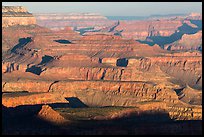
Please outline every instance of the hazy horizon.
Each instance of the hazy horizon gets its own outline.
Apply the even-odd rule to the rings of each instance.
[[[142,16],[159,15],[180,14],[188,14],[192,12],[202,13],[202,2],[57,2],[6,2],[2,2],[3,7],[4,6],[23,6],[27,8],[29,12],[34,13],[61,13],[65,12],[74,13],[98,13],[105,16]],[[46,6],[47,8],[44,7]]]

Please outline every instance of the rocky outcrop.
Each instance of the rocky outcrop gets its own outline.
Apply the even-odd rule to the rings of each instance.
[[[200,106],[195,106],[197,105],[192,106],[174,105],[169,106],[169,104],[168,103],[160,102],[142,102],[137,105],[137,107],[142,111],[162,111],[162,110],[168,114],[171,119],[178,120],[202,120],[202,107]]]
[[[36,24],[36,20],[34,16],[25,9],[25,7],[19,6],[3,6],[2,9],[2,27],[6,27],[18,25],[31,25]]]
[[[27,64],[20,64],[20,65],[15,63],[7,62],[2,62],[2,73],[6,73],[14,71],[21,71],[25,72],[27,68]]]
[[[68,121],[56,111],[52,109],[49,105],[43,105],[41,110],[38,112],[37,117],[44,120],[52,123],[53,124],[57,124],[57,125],[66,123]]]
[[[124,37],[129,39],[132,38],[136,40],[145,40],[147,37],[152,36],[169,36],[173,34],[177,29],[179,27],[182,25],[182,22],[177,20],[176,21],[166,20],[161,20],[163,21],[157,20],[148,21],[121,21],[119,26],[115,29],[118,30],[123,30],[122,35]]]
[[[69,79],[78,80],[121,80],[122,76],[122,73],[123,69],[121,68],[113,68],[93,67],[95,68],[89,67],[74,67],[60,68],[54,67],[56,68],[48,68],[44,71],[42,72],[41,76],[44,77],[50,77],[48,76],[54,77],[58,76],[58,78],[65,79],[65,78]]]
[[[152,65],[152,63],[150,59],[148,58],[141,58],[137,59],[131,58],[133,59],[128,59],[128,66],[130,67],[134,67],[138,69],[138,70],[145,71],[149,71],[149,70]]]
[[[49,90],[50,85],[54,82],[50,81],[41,81],[37,80],[36,82],[36,80],[34,81],[30,80],[32,81],[28,80],[23,82],[20,80],[16,81],[10,81],[5,83],[3,88],[2,91],[5,92],[20,92],[24,91],[31,92],[48,92]]]
[[[202,92],[198,90],[190,88],[188,85],[187,87],[180,89],[178,89],[176,90],[177,94],[178,95],[180,100],[188,104],[194,105],[198,105],[202,104]]]
[[[202,69],[201,64],[202,61],[201,56],[195,57],[188,57],[188,59],[187,61],[185,56],[183,57],[161,57],[151,58],[152,61],[160,66],[161,70],[162,70],[168,74],[178,79],[179,80],[181,85],[185,85],[186,84],[198,89],[202,89]]]
[[[198,106],[190,107],[174,106],[170,106],[172,107],[168,107],[169,115],[172,119],[181,120],[202,120],[202,107]]]
[[[26,93],[13,93],[15,94],[7,93],[3,94],[2,99],[2,104],[7,107],[13,107],[27,105],[25,106],[32,105],[49,104],[60,103],[68,103],[68,101],[64,98],[58,94],[46,93],[34,93],[30,94],[25,92]]]
[[[200,31],[194,34],[184,34],[181,38],[181,39],[173,43],[169,44],[165,46],[165,49],[170,50],[198,50],[202,51],[202,31]]]

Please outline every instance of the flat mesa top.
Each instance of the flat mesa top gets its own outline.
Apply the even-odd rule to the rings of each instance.
[[[21,6],[2,6],[2,15],[3,17],[12,16],[32,16],[32,14],[28,12],[28,11],[25,7]]]

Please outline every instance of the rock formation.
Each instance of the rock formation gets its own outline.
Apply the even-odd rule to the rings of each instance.
[[[165,48],[169,50],[183,50],[187,49],[192,50],[197,50],[202,51],[202,31],[200,31],[194,34],[188,35],[190,34],[184,34],[181,39],[173,43],[166,45]]]
[[[36,24],[36,20],[34,16],[25,9],[25,7],[19,6],[3,6],[2,9],[2,27],[7,27],[17,25],[31,25]]]
[[[42,108],[37,115],[37,117],[38,117],[49,122],[56,124],[65,124],[63,123],[67,122],[67,120],[59,114],[59,113],[54,110],[48,105],[43,105]]]
[[[2,44],[3,48],[2,63],[2,104],[8,109],[26,106],[31,108],[36,105],[41,105],[48,104],[51,106],[43,106],[38,116],[51,122],[58,123],[64,122],[65,118],[63,117],[50,107],[61,103],[69,107],[78,103],[82,106],[91,107],[103,107],[110,106],[131,107],[138,108],[143,111],[149,111],[158,110],[167,113],[170,119],[183,120],[202,120],[202,53],[200,52],[202,49],[202,33],[200,23],[190,18],[169,19],[138,21],[126,21],[110,22],[105,18],[99,15],[91,14],[84,15],[80,14],[59,15],[57,14],[46,15],[39,14],[37,18],[43,22],[51,22],[47,27],[54,28],[51,19],[74,22],[79,21],[78,28],[68,27],[58,24],[56,31],[36,25],[22,23],[17,23],[18,25],[3,24],[3,30]],[[18,7],[10,8],[4,7],[3,14],[6,15],[15,12],[12,16],[7,19],[12,21],[13,16],[20,15],[34,17],[23,8]],[[99,24],[98,28],[82,30],[88,26],[91,27],[99,20],[106,25]],[[118,117],[130,114],[132,112],[125,112],[114,117]],[[85,25],[83,21],[90,22]],[[65,28],[59,31],[59,27]],[[81,21],[83,26],[79,26]]]
[[[102,27],[107,26],[107,20],[108,22],[112,22],[113,21],[109,21],[106,17],[101,15],[98,13],[51,13],[53,14],[47,13],[35,13],[34,16],[36,17],[37,23],[38,24],[41,26],[47,27],[53,30],[60,30],[65,28],[63,27],[69,26],[73,28],[71,29],[91,28],[90,29],[94,26],[95,29],[101,28]]]
[[[24,92],[26,93],[18,93],[10,94],[12,93],[5,94],[3,95],[2,104],[7,107],[13,107],[25,105],[30,105],[43,104],[60,103],[68,103],[68,101],[66,101],[66,99],[62,97],[58,94],[46,93],[35,93],[31,94]]]

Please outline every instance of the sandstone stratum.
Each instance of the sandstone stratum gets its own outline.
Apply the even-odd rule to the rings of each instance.
[[[51,124],[50,129],[46,131],[53,133],[52,129],[57,125],[64,127],[56,131],[60,134],[74,134],[72,128],[78,127],[79,134],[85,134],[77,124],[81,122],[83,123],[82,129],[86,129],[86,125],[82,119],[105,122],[109,121],[135,117],[143,124],[143,128],[145,128],[145,122],[151,125],[155,116],[157,122],[164,122],[168,121],[166,126],[175,131],[177,123],[168,125],[170,121],[176,122],[180,120],[188,121],[189,120],[202,120],[202,27],[200,14],[192,14],[185,17],[167,19],[134,21],[117,21],[109,20],[105,17],[99,14],[94,13],[78,14],[74,13],[48,14],[31,14],[23,7],[3,6],[2,9],[3,20],[2,25],[2,105],[4,118],[10,119],[8,123],[14,119],[14,127],[16,126],[15,119],[21,120],[28,115],[28,121],[37,121],[34,125],[42,122],[42,126],[47,123]],[[97,134],[106,130],[107,126],[98,127],[97,125],[94,130]],[[20,129],[19,132],[23,134],[29,132],[29,128],[24,131]],[[36,134],[40,133],[45,129],[36,129]],[[137,134],[143,131],[136,127]],[[159,123],[154,127],[162,128]],[[4,133],[9,134],[9,130],[5,130]],[[161,132],[155,129],[151,132]],[[11,133],[18,132],[13,129]],[[80,121],[73,121],[78,118]],[[9,124],[5,124],[8,129]],[[112,127],[115,134],[114,127]]]
[[[2,27],[7,27],[17,25],[29,25],[36,24],[36,20],[34,16],[30,13],[29,13],[25,7],[19,6],[3,6],[2,9]]]

